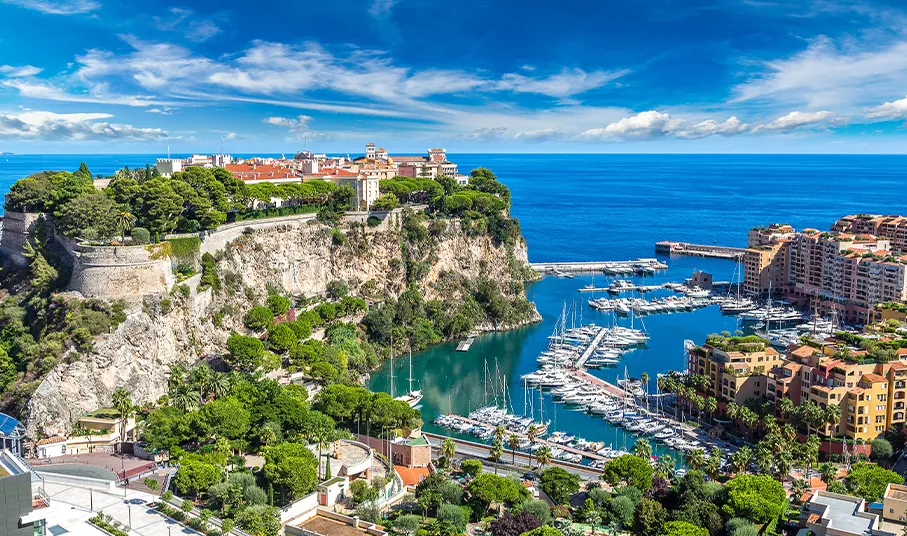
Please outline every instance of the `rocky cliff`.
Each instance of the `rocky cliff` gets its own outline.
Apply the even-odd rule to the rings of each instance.
[[[313,221],[292,220],[248,229],[216,252],[217,269],[225,287],[222,292],[196,291],[198,275],[185,282],[191,288],[187,296],[177,288],[169,295],[148,295],[130,309],[126,320],[111,334],[96,341],[91,352],[57,365],[44,379],[28,403],[26,422],[32,437],[67,433],[76,419],[84,413],[110,404],[112,392],[119,386],[127,386],[138,403],[153,402],[166,393],[169,367],[176,362],[191,364],[208,355],[220,355],[231,330],[241,330],[242,314],[266,295],[268,287],[278,287],[288,294],[308,297],[325,293],[328,283],[335,280],[345,280],[355,294],[376,298],[396,296],[405,289],[408,281],[415,282],[427,299],[455,296],[459,287],[450,283],[452,279],[486,277],[496,282],[503,294],[522,295],[522,281],[533,275],[528,268],[526,245],[520,237],[513,246],[496,245],[487,234],[467,233],[458,220],[409,223],[397,212],[376,227],[350,221],[334,229]],[[483,326],[491,330],[502,326]]]

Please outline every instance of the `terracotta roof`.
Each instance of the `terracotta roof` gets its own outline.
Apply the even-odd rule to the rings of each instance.
[[[37,443],[38,446],[57,443],[66,441],[66,438],[58,436],[54,436],[39,440]]]
[[[399,475],[405,486],[414,486],[429,476],[431,472],[428,467],[416,468],[411,468],[398,465],[393,466]]]
[[[873,373],[863,374],[862,378],[870,381],[874,383],[881,382],[886,382],[887,380],[886,378],[880,375]]]
[[[790,352],[791,356],[804,357],[809,357],[813,355],[819,351],[814,348],[807,345],[801,345]]]

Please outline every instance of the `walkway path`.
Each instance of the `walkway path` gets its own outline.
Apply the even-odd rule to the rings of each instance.
[[[599,331],[583,352],[576,364],[576,368],[582,368],[590,357],[598,347],[602,340],[610,331],[604,327],[599,329]]]

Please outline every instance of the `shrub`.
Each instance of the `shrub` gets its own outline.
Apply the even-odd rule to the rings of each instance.
[[[460,466],[462,471],[466,473],[472,477],[476,477],[482,472],[483,466],[482,462],[478,460],[474,460],[470,459],[462,462]]]
[[[381,221],[380,219],[374,216],[369,216],[367,220],[367,225],[370,227],[375,227],[379,225],[380,225]]]
[[[290,309],[291,303],[289,299],[283,296],[272,294],[267,297],[267,307],[272,311],[275,316],[279,316],[285,314]]]
[[[247,328],[255,330],[262,330],[268,328],[274,320],[274,313],[269,307],[257,306],[249,310],[244,317],[244,323]]]
[[[149,230],[143,227],[136,227],[132,229],[130,234],[134,244],[144,245],[149,243],[151,238]]]

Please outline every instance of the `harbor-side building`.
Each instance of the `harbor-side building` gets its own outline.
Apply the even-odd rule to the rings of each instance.
[[[820,490],[813,493],[809,500],[802,505],[800,516],[800,527],[808,529],[809,533],[815,536],[896,536],[895,534],[881,530],[879,515],[867,512],[865,500],[861,498]]]

